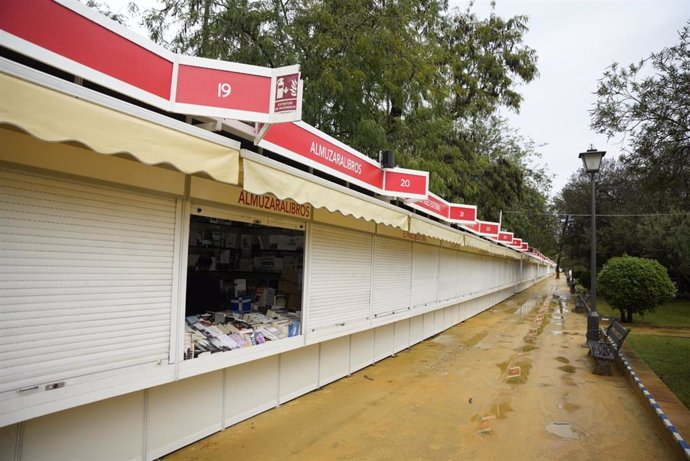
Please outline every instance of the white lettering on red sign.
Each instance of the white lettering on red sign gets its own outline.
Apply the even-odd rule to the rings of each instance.
[[[476,218],[476,208],[468,206],[450,205],[450,220],[469,221],[474,221]]]
[[[428,195],[428,173],[414,170],[396,169],[387,169],[385,172],[384,191],[389,192],[398,193],[402,196],[406,196],[426,199]]]
[[[350,158],[348,158],[337,152],[317,142],[312,141],[310,149],[311,154],[324,159],[332,163],[340,166],[357,174],[362,174],[362,164]]]
[[[225,97],[231,96],[230,95],[232,91],[231,85],[228,83],[218,83],[218,97],[227,98]]]
[[[438,203],[433,201],[427,200],[420,202],[422,203],[428,208],[432,209],[438,212],[438,213],[442,213],[441,205]]]

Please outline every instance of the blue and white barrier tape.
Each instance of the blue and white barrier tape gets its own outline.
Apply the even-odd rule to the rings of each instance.
[[[621,355],[619,355],[627,371],[634,380],[651,406],[655,411],[666,427],[684,452],[687,459],[690,460],[690,444],[686,441],[684,439],[677,429],[644,385],[626,359]]]

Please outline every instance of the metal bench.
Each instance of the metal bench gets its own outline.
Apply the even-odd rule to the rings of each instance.
[[[590,351],[590,355],[595,359],[595,363],[594,374],[603,375],[611,375],[611,366],[623,343],[630,331],[624,327],[617,321],[613,320],[605,330],[600,330],[600,341],[588,341],[588,346]]]

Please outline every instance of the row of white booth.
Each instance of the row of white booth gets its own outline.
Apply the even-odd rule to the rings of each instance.
[[[265,147],[248,149],[227,133],[218,133],[124,97],[140,94],[123,83],[113,82],[114,91],[83,83],[80,73],[107,84],[107,65],[96,72],[77,63],[69,48],[48,50],[62,37],[43,33],[31,24],[42,21],[47,30],[67,16],[87,32],[112,38],[111,28],[123,37],[127,34],[71,0],[28,2],[7,0],[8,14],[0,16],[0,460],[55,459],[154,459],[375,363],[464,321],[554,273],[551,261],[451,225],[423,212],[324,178],[266,155]],[[273,89],[289,77],[267,74]],[[182,64],[172,57],[178,78],[183,76]],[[288,97],[275,107],[294,107]],[[177,102],[176,109],[192,107]]]

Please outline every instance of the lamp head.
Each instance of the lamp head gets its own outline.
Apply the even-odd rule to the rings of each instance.
[[[582,159],[584,166],[585,170],[589,173],[597,173],[600,168],[601,161],[606,152],[597,150],[593,147],[592,147],[586,151],[579,154],[579,158]]]

